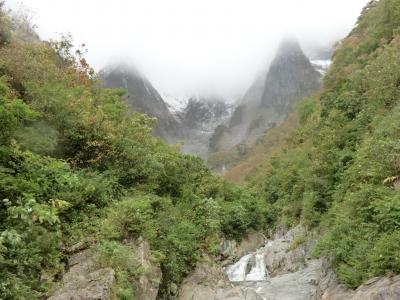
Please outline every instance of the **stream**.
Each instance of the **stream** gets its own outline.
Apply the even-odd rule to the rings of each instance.
[[[226,297],[220,297],[221,300],[226,299],[277,300],[305,300],[311,299],[316,289],[321,266],[320,261],[310,259],[305,262],[306,249],[289,250],[292,238],[285,237],[267,241],[264,246],[254,251],[243,256],[235,263],[226,267],[224,270],[233,286],[241,291],[241,296],[234,298],[228,293]],[[270,271],[276,274],[269,275]]]

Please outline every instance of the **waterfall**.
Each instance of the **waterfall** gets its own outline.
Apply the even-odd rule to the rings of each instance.
[[[264,248],[258,249],[255,255],[255,264],[248,274],[246,276],[245,280],[248,281],[261,281],[266,279],[266,269],[264,263]]]
[[[226,272],[230,281],[234,282],[253,281],[262,281],[266,280],[267,272],[264,263],[264,247],[259,249],[255,253],[251,253],[244,256],[236,263],[226,268]],[[250,272],[246,273],[251,258],[253,258],[254,256],[255,262],[250,271]]]
[[[253,254],[251,253],[244,256],[236,263],[230,266],[226,269],[226,272],[230,281],[238,282],[247,280],[246,279],[246,269],[249,261]]]

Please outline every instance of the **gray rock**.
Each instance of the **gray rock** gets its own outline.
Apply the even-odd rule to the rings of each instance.
[[[258,76],[234,111],[230,120],[221,126],[217,127],[213,135],[210,140],[210,149],[213,152],[231,152],[235,153],[240,145],[252,146],[257,140],[265,134],[265,131],[282,123],[286,118],[294,103],[306,96],[308,96],[319,90],[320,84],[321,74],[314,68],[309,60],[305,55],[296,40],[286,40],[281,43],[274,59],[269,67],[268,71]]]
[[[306,300],[310,299],[317,289],[316,284],[318,282],[321,266],[321,262],[318,260],[312,260],[303,270],[274,277],[268,282],[260,285],[257,290],[259,294],[270,300]]]
[[[220,254],[223,259],[227,259],[228,258],[236,255],[237,248],[237,244],[236,241],[228,240],[224,240],[221,242],[220,249]]]
[[[331,262],[327,259],[323,259],[322,264],[319,282],[317,288],[316,292],[311,300],[324,299],[329,299],[333,300],[346,299],[350,298],[352,295],[352,291],[348,289],[343,285],[339,283],[336,275],[331,266]]]
[[[235,241],[227,240],[222,241],[220,247],[220,254],[222,261],[221,265],[224,266],[230,264],[237,259],[242,256],[246,254],[254,251],[258,248],[264,245],[266,239],[265,235],[260,232],[249,232],[243,239],[239,244]]]
[[[141,273],[134,283],[134,291],[135,299],[148,300],[155,300],[157,297],[160,281],[161,283],[162,273],[160,267],[156,265],[151,262],[151,254],[149,242],[140,237],[137,241],[132,241],[129,243],[133,250],[136,256],[141,267],[147,271],[142,274]]]
[[[370,280],[358,288],[355,293],[351,299],[354,300],[391,300],[400,299],[400,275],[392,277],[387,277],[375,278]]]
[[[340,284],[335,273],[332,268],[329,260],[325,259],[323,262],[320,278],[316,292],[312,299],[313,300],[317,300],[321,299],[328,300],[340,300],[344,299],[355,300],[395,300],[400,299],[400,275],[392,277],[386,277],[372,278],[355,290],[351,290],[342,284]]]
[[[71,255],[68,262],[68,271],[64,274],[59,287],[48,300],[103,300],[114,299],[113,288],[115,284],[115,273],[113,269],[109,268],[97,268],[94,259],[94,255],[91,249],[87,249]],[[131,248],[138,260],[138,268],[140,267],[146,271],[138,276],[132,284],[134,292],[135,299],[148,300],[155,300],[157,296],[162,275],[159,266],[152,264],[150,260],[151,253],[149,243],[141,238],[135,241],[125,241]]]
[[[63,278],[61,283],[61,287],[47,300],[104,300],[111,299],[112,295],[112,288],[115,282],[115,273],[113,269],[109,268],[104,268],[93,270],[94,263],[93,260],[93,255],[91,250],[84,250],[73,255],[70,259],[69,264],[70,268]]]
[[[247,265],[246,267],[246,271],[245,273],[246,275],[250,273],[251,269],[255,266],[256,262],[255,255],[253,254],[249,260]]]
[[[278,230],[273,239],[265,249],[264,263],[269,273],[270,277],[285,274],[289,272],[294,272],[306,266],[306,258],[310,258],[313,242],[306,242],[297,246],[295,249],[291,249],[295,238],[301,236],[305,237],[306,233],[305,229],[300,225],[284,233],[284,230]]]
[[[109,66],[99,72],[100,79],[101,79],[106,87],[115,88],[122,88],[126,90],[125,98],[132,110],[157,118],[156,128],[154,133],[168,142],[174,143],[182,138],[182,132],[179,124],[169,110],[167,105],[158,92],[144,75],[139,72],[135,67],[125,64]]]
[[[179,300],[205,300],[218,299],[217,296],[223,294],[227,289],[232,297],[238,297],[240,294],[240,289],[235,289],[231,290],[232,285],[229,282],[227,276],[224,272],[223,269],[210,258],[205,257],[202,261],[198,263],[195,269],[190,276],[187,277],[181,285],[179,292]]]

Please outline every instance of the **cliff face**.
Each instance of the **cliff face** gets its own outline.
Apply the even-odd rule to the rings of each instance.
[[[296,40],[286,40],[280,45],[276,56],[272,63],[265,79],[264,89],[261,101],[261,106],[276,110],[278,113],[283,114],[287,113],[295,102],[303,97],[311,94],[319,89],[319,81],[321,77],[320,73],[314,68],[309,60],[304,54]]]
[[[267,130],[283,122],[294,103],[304,97],[318,90],[320,85],[321,73],[316,70],[301,49],[296,40],[285,40],[279,47],[276,55],[267,73],[258,77],[245,94],[239,105],[233,114],[229,122],[217,128],[210,142],[210,148],[213,152],[228,151],[241,145],[250,146],[254,144]]]
[[[182,135],[179,124],[172,114],[170,112],[165,102],[157,91],[148,80],[148,79],[139,73],[135,68],[127,66],[112,66],[106,68],[100,72],[100,76],[106,86],[113,88],[124,88],[127,92],[125,96],[126,100],[134,111],[140,112],[157,118],[157,124],[155,130],[155,134],[168,142],[173,143],[180,139]]]
[[[186,107],[181,111],[177,113],[177,117],[181,125],[184,137],[184,141],[182,149],[185,152],[199,155],[203,157],[207,155],[210,137],[211,137],[216,127],[225,121],[230,117],[232,110],[232,106],[228,104],[223,99],[206,97],[193,97],[188,100]]]

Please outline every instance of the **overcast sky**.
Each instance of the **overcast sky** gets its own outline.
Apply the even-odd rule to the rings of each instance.
[[[369,0],[111,0],[23,0],[24,5],[34,12],[33,23],[37,25],[40,36],[44,39],[55,38],[61,33],[71,33],[76,44],[85,43],[89,50],[87,57],[92,66],[98,70],[114,60],[125,60],[137,66],[161,92],[171,94],[189,93],[205,88],[232,95],[242,93],[250,84],[256,75],[270,60],[281,38],[286,35],[297,37],[305,49],[312,45],[328,45],[344,37],[353,27],[362,8]],[[16,7],[21,0],[5,0],[9,7]]]

